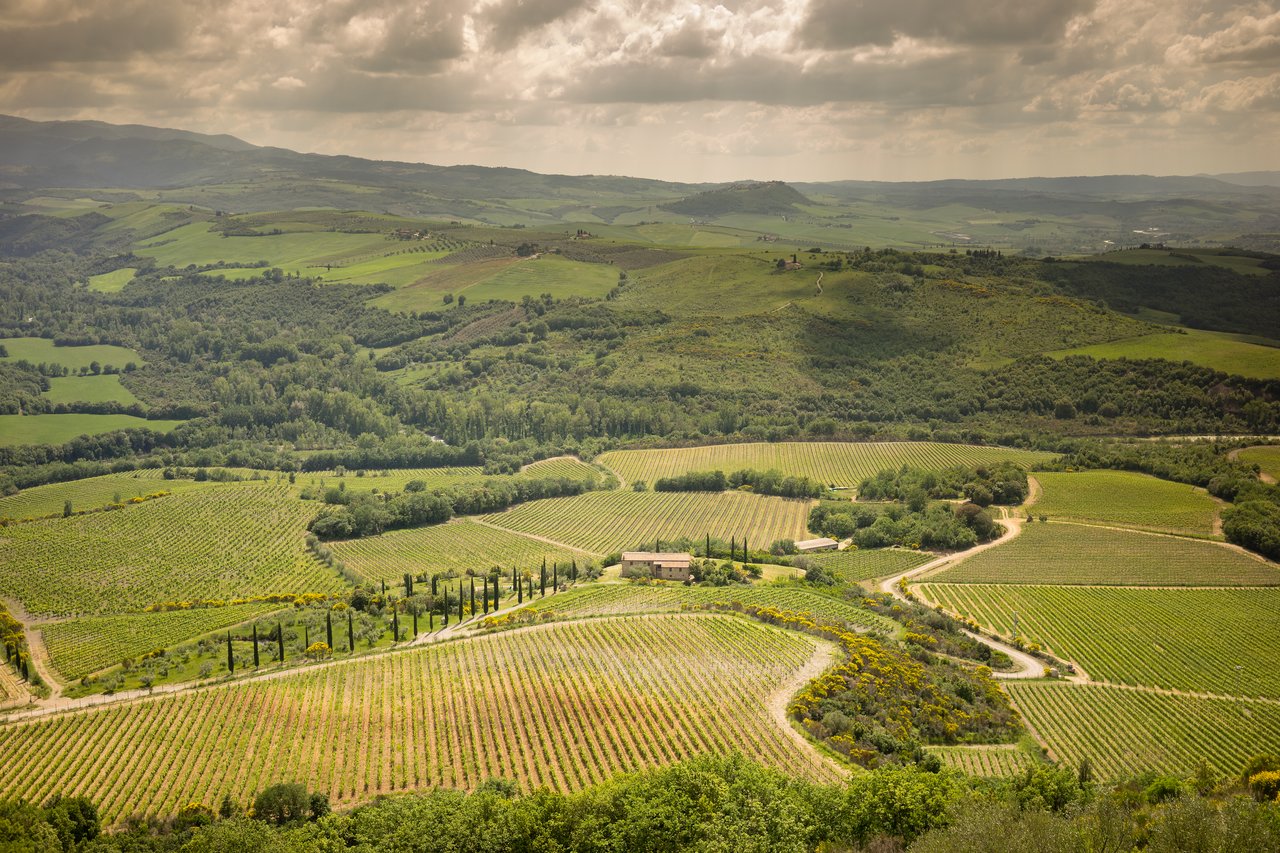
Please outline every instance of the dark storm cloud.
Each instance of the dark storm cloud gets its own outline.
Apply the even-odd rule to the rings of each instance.
[[[484,10],[483,17],[488,26],[488,44],[499,51],[508,51],[515,47],[525,35],[563,18],[585,7],[588,0],[503,0],[496,5]]]
[[[137,55],[170,52],[181,46],[192,23],[192,11],[189,4],[180,2],[166,3],[158,6],[145,0],[122,0],[122,2],[78,5],[56,17],[32,16],[10,20],[0,26],[0,69],[11,71],[35,69],[70,63],[119,62]]]
[[[424,77],[395,74],[377,74],[347,69],[330,69],[303,78],[287,78],[243,93],[237,99],[238,105],[251,110],[299,110],[326,113],[372,113],[408,110],[454,113],[466,111],[474,106],[471,81],[462,77]]]
[[[1075,16],[1090,11],[1095,5],[1094,0],[891,0],[811,0],[799,32],[803,42],[809,46],[833,49],[892,44],[900,36],[924,39],[939,39],[962,44],[1016,44],[1052,41],[1060,36],[1066,23]]]

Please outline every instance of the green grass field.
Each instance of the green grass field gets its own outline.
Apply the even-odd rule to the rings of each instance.
[[[1102,685],[1041,682],[1006,682],[1006,688],[1021,714],[1043,739],[1055,759],[1075,766],[1088,757],[1100,779],[1113,779],[1153,770],[1188,778],[1205,758],[1217,774],[1236,776],[1250,758],[1280,742],[1280,704],[1171,695]]]
[[[43,802],[53,792],[91,797],[108,826],[130,815],[171,815],[191,801],[215,808],[225,794],[242,804],[274,782],[295,780],[327,794],[336,807],[346,808],[381,795],[430,788],[470,789],[491,778],[513,779],[526,789],[577,790],[619,772],[666,764],[694,755],[735,751],[794,775],[829,782],[839,777],[831,763],[797,744],[768,711],[769,699],[814,656],[817,644],[809,637],[729,616],[667,614],[662,616],[572,621],[318,667],[278,677],[95,709],[0,728],[0,796]]]
[[[1093,680],[1240,696],[1280,697],[1280,589],[1141,589],[928,583],[918,587],[929,598],[1008,636],[1013,634],[1014,613],[1018,623],[1017,633],[1080,665]]]
[[[892,576],[924,564],[934,558],[934,554],[899,548],[867,549],[852,548],[844,551],[828,552],[809,555],[815,561],[834,572],[845,582],[854,583],[871,579]]]
[[[1024,523],[1022,533],[1013,541],[975,555],[929,579],[945,583],[1053,584],[1121,586],[1280,586],[1280,568],[1230,548],[1202,541],[1051,521]]]
[[[446,524],[391,532],[376,536],[332,544],[332,549],[351,571],[370,581],[384,580],[398,584],[405,573],[437,573],[451,570],[461,572],[471,569],[486,571],[494,566],[502,566],[508,573],[513,566],[523,569],[539,568],[544,557],[549,564],[556,562],[566,565],[575,560],[580,566],[590,558],[581,553],[552,545],[511,532],[482,525],[466,518]]]
[[[93,276],[89,278],[89,288],[95,291],[107,293],[119,292],[133,279],[137,272],[137,268],[123,268],[114,271]]]
[[[1228,254],[1221,250],[1205,249],[1127,249],[1096,256],[1095,260],[1128,265],[1178,266],[1198,266],[1204,264],[1220,266],[1242,274],[1267,275],[1269,271],[1260,266],[1260,259]],[[1200,259],[1191,261],[1192,257]]]
[[[1036,515],[1045,514],[1051,519],[1061,518],[1161,530],[1207,534],[1213,533],[1217,505],[1208,494],[1189,485],[1176,483],[1137,473],[1099,470],[1073,473],[1041,472],[1034,475],[1044,491],[1031,511]]]
[[[1232,374],[1259,379],[1280,379],[1280,345],[1267,345],[1245,335],[1187,329],[1183,332],[1159,333],[1094,345],[1053,351],[1046,354],[1058,358],[1074,355],[1087,355],[1099,359],[1164,359],[1177,362],[1184,361]]]
[[[110,345],[55,346],[51,339],[27,337],[11,338],[0,338],[0,343],[6,348],[8,355],[5,360],[24,360],[34,363],[51,363],[63,366],[73,371],[89,367],[95,360],[101,365],[110,365],[122,368],[131,361],[140,367],[146,362],[134,349]]]
[[[1027,466],[1053,458],[1054,454],[1004,448],[922,442],[878,442],[870,443],[828,442],[783,442],[779,443],[755,443],[672,449],[611,451],[601,455],[598,461],[615,471],[629,484],[642,479],[651,485],[654,480],[695,471],[723,470],[726,474],[742,468],[777,469],[787,474],[802,475],[841,487],[855,487],[862,479],[886,468],[898,468],[904,465],[940,470],[957,465],[972,465],[1011,461]]]
[[[537,535],[598,554],[631,549],[661,538],[668,541],[680,537],[700,540],[707,534],[725,540],[747,537],[749,546],[764,548],[777,539],[805,539],[809,502],[733,492],[717,493],[667,493],[614,491],[587,493],[579,496],[540,500],[518,505],[509,511],[486,516],[484,520],[509,530]]]
[[[28,611],[39,616],[135,612],[157,602],[233,598],[264,594],[330,593],[346,588],[335,572],[319,563],[307,552],[303,538],[306,523],[315,513],[315,504],[298,500],[289,488],[263,483],[231,483],[214,485],[104,513],[6,527],[0,540],[0,588],[21,600]]]
[[[66,680],[73,680],[111,667],[157,649],[168,648],[189,639],[238,624],[281,608],[281,604],[254,603],[242,605],[163,612],[125,614],[60,621],[41,628],[53,665]]]
[[[132,498],[164,491],[174,494],[216,485],[209,482],[199,482],[189,479],[164,480],[160,468],[136,471],[90,478],[29,488],[10,496],[0,497],[0,518],[24,519],[62,513],[65,501],[71,500],[73,511],[96,509],[116,502],[117,495],[122,503]]]
[[[49,379],[50,389],[43,395],[54,403],[73,403],[80,402],[93,403],[114,401],[127,405],[138,402],[136,397],[120,383],[120,375],[110,375],[58,377]]]
[[[0,444],[11,445],[34,444],[61,444],[83,435],[92,435],[123,429],[147,429],[159,432],[168,432],[185,422],[180,420],[153,420],[126,415],[86,414],[42,414],[38,415],[0,415]]]
[[[1239,460],[1248,464],[1256,464],[1262,473],[1270,477],[1274,480],[1280,480],[1280,445],[1249,448],[1241,450],[1238,456]]]
[[[572,296],[601,298],[618,283],[618,270],[610,265],[578,262],[552,255],[545,255],[536,259],[526,259],[506,267],[496,274],[461,291],[469,301],[479,302],[494,299],[518,302],[526,295],[535,298],[549,292],[554,298],[561,299]]]
[[[298,231],[269,236],[241,237],[222,237],[220,232],[210,230],[209,224],[201,222],[183,226],[141,243],[134,250],[137,255],[155,258],[160,265],[171,265],[181,268],[192,264],[201,265],[220,262],[237,263],[252,263],[263,260],[288,272],[308,276],[326,276],[325,263],[340,263],[344,257],[386,249],[389,245],[384,235],[377,233],[342,233],[323,231]]]
[[[892,620],[833,597],[823,595],[793,584],[756,584],[748,586],[704,587],[688,587],[682,584],[641,585],[626,582],[622,583],[599,583],[580,586],[547,598],[540,598],[529,605],[531,609],[564,617],[611,616],[676,611],[689,606],[740,603],[746,605],[771,606],[786,610],[808,613],[823,619],[846,623],[858,629],[887,634],[897,633],[902,626]]]

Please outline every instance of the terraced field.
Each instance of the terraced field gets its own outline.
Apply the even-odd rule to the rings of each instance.
[[[944,766],[958,770],[972,776],[988,778],[1002,778],[1012,776],[1037,763],[1038,760],[1017,745],[985,745],[981,746],[936,747],[927,750],[940,758]]]
[[[870,549],[852,548],[844,551],[826,552],[810,555],[816,562],[832,571],[844,581],[854,583],[870,579],[892,576],[922,565],[935,557],[934,554],[898,548]]]
[[[755,443],[672,449],[611,451],[601,455],[598,461],[617,472],[625,482],[645,481],[651,484],[654,480],[695,471],[721,470],[727,473],[744,468],[777,469],[788,474],[805,476],[840,487],[855,487],[862,479],[884,469],[906,465],[939,470],[958,465],[989,464],[1002,461],[1013,461],[1026,467],[1053,458],[1055,454],[1005,448],[923,442],[889,442],[867,443],[831,442],[783,442],[779,443]]]
[[[488,777],[512,778],[528,789],[543,785],[566,791],[599,782],[616,772],[669,763],[691,755],[736,751],[798,776],[831,781],[837,772],[812,750],[801,748],[767,709],[767,699],[790,682],[815,654],[814,639],[724,615],[670,615],[561,623],[300,671],[294,674],[0,727],[0,796],[41,801],[55,791],[93,798],[107,824],[131,814],[166,815],[193,801],[215,808],[225,794],[244,804],[271,782],[296,780],[328,794],[336,806],[348,806],[384,794],[430,787],[472,788]]]
[[[888,634],[895,633],[901,626],[892,620],[834,598],[822,595],[800,587],[787,585],[767,585],[712,587],[687,587],[681,584],[639,585],[628,583],[612,583],[581,586],[532,603],[530,609],[570,617],[637,614],[679,610],[688,606],[728,603],[767,606],[813,614],[821,618],[845,622],[858,628]]]
[[[257,603],[222,607],[147,613],[126,614],[68,620],[47,625],[41,629],[54,666],[67,681],[102,670],[160,648],[170,648],[186,640],[241,623],[281,608],[280,604]]]
[[[1042,682],[1009,682],[1005,685],[1020,712],[1046,743],[1055,759],[1074,765],[1089,757],[1099,778],[1112,779],[1152,769],[1185,777],[1191,775],[1204,757],[1218,774],[1237,775],[1248,759],[1280,742],[1280,704],[1171,695],[1101,685]]]
[[[707,534],[725,540],[747,536],[749,546],[766,547],[776,539],[805,539],[809,502],[735,492],[713,493],[666,493],[625,491],[591,492],[573,497],[534,501],[484,517],[487,522],[512,530],[537,535],[599,554],[628,549],[660,539],[669,541],[680,536],[699,540]]]
[[[1280,445],[1272,446],[1248,448],[1241,450],[1238,456],[1239,460],[1246,463],[1258,465],[1262,473],[1270,477],[1274,480],[1280,480]]]
[[[306,524],[315,511],[314,503],[300,501],[287,486],[248,482],[220,484],[140,504],[124,510],[6,527],[0,542],[0,589],[19,598],[30,613],[41,615],[103,614],[140,611],[156,602],[231,598],[278,593],[333,592],[345,587],[335,572],[314,560],[306,551],[303,538]]]
[[[449,570],[488,569],[496,565],[509,571],[511,567],[530,568],[541,565],[542,560],[566,564],[575,559],[580,566],[588,558],[584,554],[541,542],[522,535],[461,519],[447,524],[390,532],[382,535],[332,544],[333,551],[349,569],[369,581],[383,580],[399,583],[405,573],[435,573]]]
[[[1081,665],[1093,680],[1240,696],[1280,697],[1280,589],[1141,589],[927,583],[917,587],[926,598],[974,619],[984,626],[1012,636],[1015,613],[1019,635]]]
[[[975,555],[929,579],[942,583],[966,583],[1179,586],[1280,586],[1280,567],[1232,549],[1208,542],[1051,521],[1024,524],[1020,535],[1010,542]]]
[[[65,501],[71,500],[73,511],[96,509],[115,502],[117,494],[121,501],[127,502],[131,498],[166,491],[174,495],[216,485],[209,482],[199,482],[189,479],[164,480],[159,468],[115,474],[29,488],[10,496],[0,497],[0,518],[25,519],[63,513]]]
[[[1189,485],[1167,481],[1139,473],[1100,470],[1072,473],[1042,472],[1035,475],[1043,490],[1032,511],[1037,515],[1044,514],[1053,519],[1062,518],[1162,530],[1182,531],[1206,535],[1212,533],[1217,506],[1208,494]]]

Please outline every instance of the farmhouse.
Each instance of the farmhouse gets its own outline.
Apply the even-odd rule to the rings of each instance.
[[[686,581],[691,578],[691,570],[692,556],[687,553],[659,552],[624,552],[622,556],[621,568],[625,575],[629,569],[647,569],[655,579]]]
[[[823,551],[837,550],[838,546],[838,541],[828,538],[818,538],[814,539],[794,542],[797,552],[804,553]]]

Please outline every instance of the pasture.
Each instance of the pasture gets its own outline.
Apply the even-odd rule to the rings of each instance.
[[[324,231],[295,231],[263,236],[225,237],[205,222],[196,222],[143,241],[133,251],[141,256],[154,258],[160,266],[171,265],[180,268],[193,264],[202,265],[219,263],[254,263],[263,259],[271,266],[299,275],[327,277],[326,265],[340,264],[345,257],[385,249],[390,245],[382,233],[344,233]]]
[[[688,587],[681,584],[644,585],[629,583],[605,583],[581,586],[547,598],[540,598],[530,604],[530,609],[566,617],[611,616],[674,611],[690,607],[729,603],[764,606],[811,614],[822,619],[846,623],[859,630],[894,634],[902,627],[894,621],[831,596],[826,596],[800,586],[785,584],[732,585],[723,587]]]
[[[538,569],[542,560],[567,566],[573,560],[580,566],[590,558],[580,552],[549,544],[515,533],[483,525],[467,519],[459,519],[446,524],[387,532],[380,535],[330,544],[334,554],[355,574],[370,582],[386,581],[390,584],[400,584],[404,574],[485,571],[499,565],[509,574],[511,568]]]
[[[1007,636],[1016,634],[1080,665],[1092,679],[1120,684],[1250,697],[1280,698],[1280,589],[1141,589],[928,583],[918,586],[925,597]]]
[[[0,445],[63,444],[82,435],[92,435],[124,429],[144,429],[166,433],[185,422],[181,420],[155,420],[120,414],[56,414],[22,415],[0,415]]]
[[[128,405],[138,402],[137,398],[126,388],[122,385],[118,373],[109,375],[56,377],[49,379],[50,389],[43,395],[55,404],[82,402],[86,403],[117,402]]]
[[[1232,333],[1186,329],[1176,332],[1162,332],[1091,345],[1053,351],[1045,354],[1057,358],[1073,355],[1086,355],[1098,359],[1163,359],[1176,362],[1184,361],[1228,373],[1256,379],[1280,379],[1280,346],[1275,342]]]
[[[185,640],[238,624],[281,608],[279,603],[251,603],[241,605],[146,613],[137,613],[73,619],[47,624],[41,628],[53,665],[67,682],[100,671],[158,649],[169,648]]]
[[[95,361],[104,366],[109,365],[120,368],[132,362],[141,367],[145,360],[133,349],[111,345],[55,346],[51,339],[28,337],[0,338],[0,342],[8,352],[5,361],[25,360],[34,364],[45,363],[61,365],[74,372],[90,367]]]
[[[109,272],[91,276],[88,281],[89,289],[99,292],[108,293],[120,292],[137,274],[137,268],[123,268]]]
[[[1051,519],[1061,518],[1118,525],[1207,535],[1213,532],[1218,506],[1206,492],[1186,484],[1162,480],[1148,475],[1121,471],[1096,470],[1071,473],[1039,472],[1034,475],[1044,491],[1030,511],[1037,516],[1045,514]]]
[[[1007,682],[1005,686],[1019,711],[1045,742],[1055,759],[1073,765],[1088,757],[1100,779],[1109,780],[1152,770],[1187,778],[1194,773],[1201,759],[1206,759],[1217,774],[1237,775],[1247,760],[1280,741],[1280,704],[1174,695],[1102,685],[1026,681]]]
[[[1245,448],[1238,453],[1238,459],[1244,463],[1257,465],[1261,473],[1270,477],[1273,481],[1280,480],[1280,445]]]
[[[316,561],[307,551],[303,539],[306,524],[315,512],[314,504],[298,500],[288,488],[259,482],[216,484],[109,512],[8,526],[0,543],[0,588],[20,599],[29,613],[59,616],[132,612],[163,601],[227,600],[251,595],[326,593],[346,588],[335,572]]]
[[[1012,541],[976,554],[928,578],[939,583],[1051,584],[1121,586],[1280,586],[1280,567],[1230,548],[1203,541],[1052,521],[1024,523],[1021,534]]]
[[[654,480],[695,471],[723,470],[726,474],[743,468],[776,469],[786,474],[804,476],[839,487],[856,487],[861,480],[881,470],[906,465],[934,470],[940,470],[958,465],[977,465],[1011,461],[1027,467],[1054,457],[1051,453],[995,447],[924,442],[782,442],[721,445],[668,449],[611,451],[601,455],[597,461],[613,470],[627,483],[643,480],[651,484]]]
[[[314,668],[278,677],[0,727],[0,796],[42,801],[54,792],[92,797],[108,825],[132,814],[168,816],[192,801],[215,809],[225,794],[243,805],[270,783],[295,780],[328,794],[336,806],[349,806],[381,795],[432,787],[473,788],[487,778],[512,778],[524,787],[572,790],[602,781],[613,773],[669,763],[691,755],[736,751],[798,776],[833,781],[838,772],[812,749],[802,748],[768,711],[768,699],[790,682],[818,651],[814,639],[724,615],[669,615],[561,623]]]
[[[591,492],[577,496],[534,501],[483,517],[486,522],[517,532],[540,536],[597,554],[628,550],[650,543],[684,537],[698,541],[708,534],[727,542],[733,536],[740,544],[745,536],[750,546],[764,548],[777,539],[803,539],[807,536],[806,525],[810,502],[736,492],[710,493],[666,493],[627,491]]]

